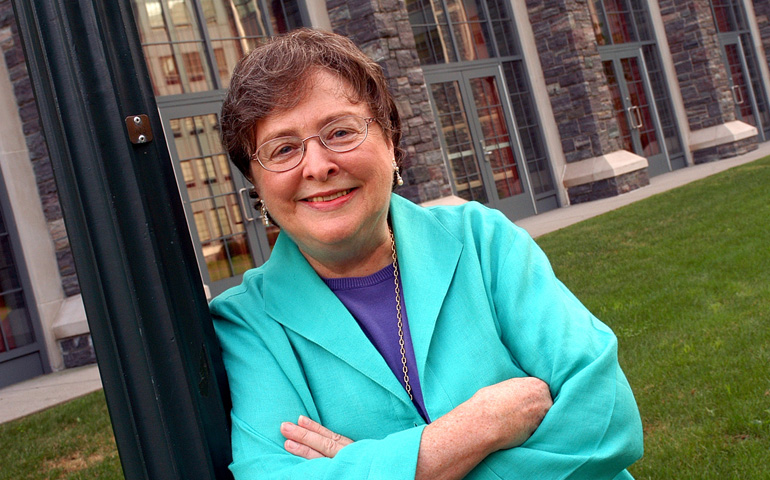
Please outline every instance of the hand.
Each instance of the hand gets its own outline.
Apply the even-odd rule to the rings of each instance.
[[[280,430],[286,439],[284,446],[288,452],[300,457],[307,459],[326,457],[332,458],[344,447],[354,442],[353,441],[324,427],[320,424],[304,416],[300,416],[296,424],[289,422],[285,422],[281,424]]]
[[[483,428],[492,434],[491,445],[494,451],[515,447],[525,442],[534,432],[540,424],[553,403],[548,385],[543,381],[533,377],[514,378],[480,389],[469,401],[475,410],[481,414]]]

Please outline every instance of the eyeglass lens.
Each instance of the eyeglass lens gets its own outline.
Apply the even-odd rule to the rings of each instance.
[[[267,170],[279,172],[291,169],[298,165],[304,156],[305,142],[317,136],[321,143],[328,149],[338,153],[350,151],[361,145],[368,135],[368,125],[373,119],[366,119],[356,116],[345,116],[333,120],[320,129],[319,134],[302,139],[298,137],[281,137],[270,140],[261,145],[256,152],[256,156],[261,165]]]

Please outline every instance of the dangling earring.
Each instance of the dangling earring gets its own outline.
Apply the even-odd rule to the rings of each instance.
[[[263,226],[267,227],[271,226],[271,222],[269,217],[268,215],[268,211],[265,204],[263,200],[259,200],[260,208],[260,216],[262,220]]]
[[[400,174],[400,169],[396,162],[395,158],[393,158],[392,163],[393,168],[396,178],[396,182],[398,186],[402,186],[404,183],[403,179]]]

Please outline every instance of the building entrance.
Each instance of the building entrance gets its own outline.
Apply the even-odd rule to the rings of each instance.
[[[649,163],[648,171],[651,176],[667,172],[672,170],[662,132],[660,119],[654,102],[650,101],[653,96],[643,57],[639,48],[630,50],[624,49],[610,53],[605,50],[602,54],[603,66],[613,100],[613,107],[619,127],[624,149],[646,158]]]
[[[728,78],[734,101],[736,118],[757,128],[760,141],[766,141],[770,136],[770,114],[765,104],[763,90],[756,80],[759,76],[753,56],[753,49],[744,47],[740,34],[734,33],[730,34],[720,34],[720,40],[724,61],[728,71]]]
[[[502,74],[498,65],[447,72],[425,74],[439,128],[442,145],[445,151],[455,193],[466,200],[475,200],[500,210],[513,220],[536,214],[535,201],[526,171],[522,163],[523,154],[506,92]]]
[[[725,64],[728,74],[728,78],[735,106],[735,112],[737,119],[756,127],[760,141],[767,141],[770,137],[770,113],[768,105],[766,92],[762,82],[756,52],[752,44],[752,35],[744,5],[743,0],[711,0],[712,11]]]

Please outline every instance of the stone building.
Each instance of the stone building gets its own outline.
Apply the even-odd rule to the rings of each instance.
[[[276,232],[263,226],[249,203],[248,182],[229,166],[218,140],[218,112],[234,63],[264,37],[306,25],[346,34],[383,67],[404,120],[403,147],[408,153],[405,183],[397,192],[419,203],[446,202],[453,198],[476,200],[500,210],[514,220],[564,206],[620,194],[647,185],[650,177],[703,162],[716,161],[754,149],[770,135],[768,96],[770,89],[770,0],[346,0],[238,0],[133,0],[134,14],[204,282],[213,295],[238,282],[243,271],[265,261]],[[0,0],[0,106],[6,113],[0,126],[0,387],[42,373],[92,362],[94,356],[52,172],[10,0]]]

